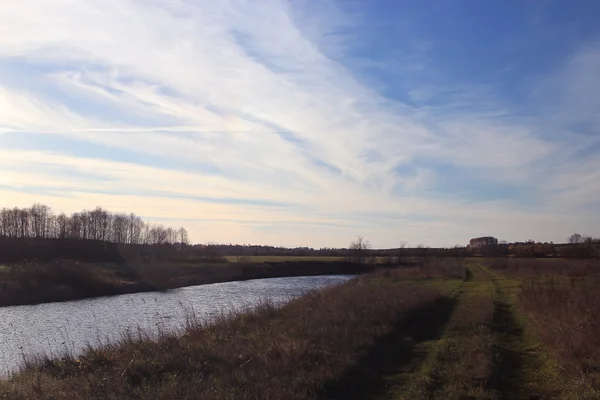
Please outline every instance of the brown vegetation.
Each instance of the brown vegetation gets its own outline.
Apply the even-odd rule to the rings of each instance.
[[[336,275],[357,274],[371,272],[374,266],[337,262],[277,262],[257,264],[253,263],[220,263],[210,262],[195,263],[174,261],[166,262],[134,263],[101,263],[89,264],[60,260],[47,263],[26,263],[13,265],[0,271],[0,306],[34,304],[146,291],[165,290],[188,286],[240,280],[295,276]]]
[[[517,300],[517,308],[526,317],[536,336],[546,347],[557,361],[562,371],[568,378],[569,391],[581,399],[600,399],[600,317],[600,260],[565,260],[514,259],[489,261],[491,266],[509,277],[523,280]]]
[[[491,268],[508,276],[518,278],[527,278],[549,276],[585,276],[600,275],[600,260],[590,259],[577,260],[567,259],[546,259],[524,258],[497,258],[486,261]]]
[[[13,399],[70,399],[74,398],[103,399],[137,398],[142,399],[204,398],[219,399],[276,399],[349,398],[339,395],[340,391],[353,390],[351,385],[342,382],[361,382],[360,378],[347,380],[353,373],[353,366],[370,364],[374,368],[385,362],[372,355],[387,356],[388,352],[372,352],[374,344],[399,329],[405,329],[397,337],[413,335],[410,330],[418,326],[428,329],[427,312],[418,310],[442,299],[436,291],[423,287],[402,286],[402,290],[389,280],[365,278],[352,281],[344,285],[309,294],[293,301],[280,309],[265,305],[250,313],[223,319],[214,325],[190,324],[184,337],[178,338],[166,334],[156,342],[142,338],[126,338],[120,344],[89,351],[79,358],[69,357],[58,360],[43,360],[29,365],[20,373],[0,384],[0,395]],[[417,318],[411,323],[402,323],[410,314],[420,316],[424,323],[419,324]]]
[[[492,326],[494,311],[494,288],[487,275],[477,267],[466,275],[463,283],[455,289],[455,299],[456,303],[443,332],[439,338],[422,344],[425,357],[419,368],[415,369],[405,378],[401,380],[401,385],[397,390],[398,394],[395,398],[404,399],[496,399],[495,392],[498,389],[494,383],[495,369],[495,353]]]
[[[600,398],[600,292],[600,276],[591,277],[552,278],[538,278],[529,280],[523,284],[518,300],[519,309],[528,317],[538,337],[551,351],[568,377],[580,399],[595,399]]]
[[[54,262],[46,264],[29,263],[11,266],[0,271],[0,306],[32,304],[55,301],[61,301],[130,292],[152,290],[153,286],[137,281],[120,281],[106,269],[92,267],[72,262]]]
[[[449,278],[462,279],[466,277],[468,272],[463,259],[455,258],[446,258],[444,259],[414,259],[413,264],[407,266],[387,269],[382,268],[377,271],[377,274],[402,280],[413,279],[430,279]]]

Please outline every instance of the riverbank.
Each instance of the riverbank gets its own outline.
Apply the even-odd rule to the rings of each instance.
[[[15,399],[69,399],[73,398],[104,399],[108,398],[167,399],[177,398],[246,399],[252,398],[299,399],[322,397],[336,398],[351,385],[365,386],[368,378],[377,378],[381,367],[387,365],[393,357],[400,357],[411,346],[388,347],[396,341],[431,334],[439,312],[447,307],[447,299],[435,288],[422,285],[401,287],[391,279],[370,276],[353,280],[343,285],[311,293],[295,300],[280,308],[266,304],[251,312],[222,319],[215,324],[207,325],[191,321],[184,335],[179,338],[166,334],[156,341],[140,337],[126,337],[118,344],[91,350],[77,358],[48,359],[29,364],[23,371],[0,383],[0,397]]]
[[[128,336],[119,343],[90,350],[80,357],[32,361],[19,373],[0,383],[0,398],[23,399],[111,398],[160,399],[174,398],[255,399],[368,399],[372,398],[415,399],[598,399],[600,391],[597,333],[600,316],[596,301],[600,272],[598,263],[549,260],[448,260],[435,264],[376,271],[339,286],[312,293],[292,301],[281,308],[265,305],[249,313],[222,318],[212,325],[202,325],[191,320],[182,338],[164,334],[157,340]]]
[[[58,261],[49,263],[25,263],[6,267],[0,270],[0,306],[27,305],[148,291],[162,291],[182,287],[225,282],[278,277],[358,274],[371,272],[374,267],[341,262],[274,262],[257,264],[253,263],[202,262],[126,263],[81,263],[69,261]]]

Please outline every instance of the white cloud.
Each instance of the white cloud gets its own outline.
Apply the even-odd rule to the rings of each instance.
[[[575,175],[557,141],[539,133],[538,120],[510,118],[510,109],[485,87],[452,88],[455,98],[450,105],[416,109],[381,96],[377,89],[353,75],[344,63],[352,37],[339,33],[355,21],[330,2],[317,10],[308,2],[263,1],[71,0],[10,0],[0,10],[0,59],[53,67],[36,72],[57,92],[0,87],[0,135],[41,132],[68,146],[68,140],[79,140],[120,150],[131,149],[144,156],[153,167],[80,156],[72,157],[44,150],[28,151],[0,150],[1,183],[14,188],[0,193],[18,204],[36,197],[19,191],[15,183],[28,188],[67,188],[73,197],[41,196],[50,204],[70,210],[100,204],[178,220],[211,214],[215,238],[225,241],[233,220],[243,225],[239,238],[252,233],[267,240],[283,238],[275,227],[287,227],[283,236],[288,243],[319,245],[302,225],[346,220],[348,233],[330,227],[318,239],[329,237],[339,245],[340,237],[370,231],[376,244],[394,245],[394,232],[433,244],[454,244],[455,231],[500,231],[507,236],[514,235],[520,222],[531,221],[530,234],[549,235],[550,225],[564,219],[545,213],[554,198],[562,211],[571,197],[555,193],[562,183],[538,185],[550,159],[560,159],[560,182]],[[468,169],[495,181],[537,185],[546,198],[535,213],[516,202],[459,202],[428,197],[437,182],[435,168],[420,164],[407,176],[394,171],[395,166],[430,157],[440,164]],[[597,58],[587,51],[577,56],[550,81],[574,100],[596,95],[588,91]],[[282,209],[235,204],[201,203],[172,196],[185,196],[263,200],[297,204],[301,209]],[[76,99],[112,105],[131,116],[126,124],[91,106],[79,104]],[[401,226],[386,226],[385,218],[358,219],[358,214],[374,210],[404,218]],[[596,103],[587,100],[568,117],[593,119]],[[572,191],[588,185],[580,197],[597,192],[591,171],[589,177],[570,187]],[[433,88],[415,88],[409,95],[424,102],[437,95]],[[178,161],[197,168],[184,172],[159,166],[160,160]],[[414,44],[420,53],[431,51],[431,43],[416,40]],[[165,195],[132,196],[133,192],[161,192]],[[248,227],[250,222],[270,226],[258,231]],[[85,175],[101,174],[106,180],[86,180]],[[443,222],[409,221],[426,216]],[[66,168],[75,168],[78,174],[68,175]],[[216,171],[205,171],[199,165],[209,166]],[[143,122],[160,119],[164,124]],[[66,146],[64,153],[77,152]],[[586,222],[584,215],[573,219]]]
[[[587,130],[591,125],[594,132],[600,129],[600,116],[598,112],[600,108],[600,79],[598,79],[598,71],[600,67],[600,40],[584,45],[578,49],[565,61],[563,65],[552,73],[539,79],[533,89],[533,95],[549,118],[552,123],[563,125],[588,123]],[[577,133],[578,129],[571,129]]]
[[[21,92],[0,87],[0,131],[5,133],[17,130],[27,130],[29,131],[55,129],[68,129],[85,128],[88,121],[72,112],[66,107],[60,104],[53,104],[51,99],[42,100],[31,94],[26,92]],[[101,124],[95,122],[96,127]]]

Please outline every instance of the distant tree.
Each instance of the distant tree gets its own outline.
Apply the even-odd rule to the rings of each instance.
[[[187,231],[182,225],[177,231],[177,233],[180,249],[182,259],[184,258],[184,254],[186,246],[189,244],[188,232]]]
[[[189,239],[187,230],[186,230],[183,226],[179,228],[178,233],[178,239],[181,244],[185,245],[189,244]]]
[[[69,227],[69,217],[63,213],[62,213],[56,217],[56,227],[55,231],[56,233],[56,237],[61,239],[65,239],[68,237]]]
[[[203,256],[208,259],[211,260],[219,260],[224,258],[223,255],[220,250],[220,246],[217,243],[209,241],[204,247],[204,252]]]
[[[578,233],[575,233],[571,235],[568,240],[570,244],[579,244],[584,242],[582,235]]]
[[[484,236],[486,237],[480,237],[471,239],[469,243],[470,247],[476,248],[480,248],[493,247],[498,245],[498,239],[494,237],[488,236]]]
[[[51,211],[49,207],[39,203],[34,205],[30,208],[29,212],[31,228],[33,235],[31,235],[37,239],[44,239],[48,232],[48,218],[51,213]]]
[[[401,241],[399,244],[397,256],[397,264],[399,264],[399,265],[403,263],[405,255],[405,248],[407,244],[406,241]]]
[[[369,249],[371,248],[370,242],[359,235],[356,240],[351,242],[349,246],[350,255],[349,260],[350,262],[359,263],[364,263],[367,258]]]

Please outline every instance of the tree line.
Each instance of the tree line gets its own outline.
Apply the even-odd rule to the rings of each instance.
[[[100,207],[67,215],[63,213],[56,215],[50,207],[42,204],[36,204],[27,208],[3,208],[0,212],[0,236],[12,239],[70,239],[89,240],[125,244],[137,244],[156,245],[182,243],[188,244],[188,233],[184,227],[176,228],[166,227],[161,224],[153,224],[145,221],[140,217],[132,213],[112,213]]]
[[[469,246],[473,248],[482,248],[498,246],[499,242],[497,238],[490,236],[487,236],[483,237],[479,237],[470,239]]]
[[[48,261],[59,259],[69,259],[93,262],[121,262],[129,260],[164,259],[177,259],[184,258],[189,242],[187,230],[183,227],[174,228],[148,222],[133,213],[112,213],[100,207],[70,214],[54,213],[50,207],[42,204],[35,204],[26,208],[3,208],[0,212],[0,262],[10,263],[36,259]]]

